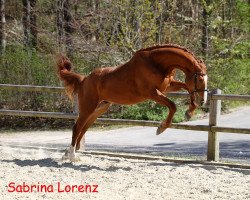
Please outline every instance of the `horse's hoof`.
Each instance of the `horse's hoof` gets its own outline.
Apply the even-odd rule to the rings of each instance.
[[[81,161],[80,157],[76,156],[63,155],[62,158],[63,161],[68,160],[70,160],[70,162],[77,162]]]
[[[165,128],[164,128],[162,124],[157,128],[156,135],[158,135],[165,131],[167,129]]]
[[[67,149],[66,148],[65,153],[62,157],[62,160],[66,160],[69,159],[69,153]]]
[[[160,129],[160,127],[158,127],[156,133],[156,135],[158,135],[162,133]]]
[[[75,152],[72,152],[72,149],[68,148],[70,149],[66,149],[65,152],[66,153],[62,156],[62,160],[70,160],[72,162],[76,162],[80,161],[80,157],[76,156]]]
[[[70,156],[70,161],[73,162],[77,162],[81,161],[80,157],[78,156],[72,156],[71,158]]]
[[[67,160],[69,157],[65,155],[63,155],[61,159],[63,160]]]
[[[192,116],[190,114],[187,110],[185,113],[185,118],[188,122],[190,120]]]

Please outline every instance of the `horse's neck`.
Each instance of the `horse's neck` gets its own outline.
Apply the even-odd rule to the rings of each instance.
[[[157,51],[164,55],[166,53],[169,57],[169,53],[173,54],[172,59],[166,59],[168,60],[162,59],[161,60],[163,61],[162,66],[170,68],[176,68],[184,72],[186,76],[194,73],[200,70],[198,68],[195,64],[194,66],[194,62],[196,62],[195,58],[191,55],[189,53],[177,48],[168,49],[170,48],[166,49],[163,49],[159,51]],[[178,63],[177,61],[178,59]]]
[[[187,76],[192,73],[193,70],[190,70],[189,68],[181,66],[182,65],[176,65],[172,67],[175,68],[176,68],[184,72],[185,75]]]

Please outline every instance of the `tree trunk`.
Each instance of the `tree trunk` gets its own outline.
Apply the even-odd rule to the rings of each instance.
[[[27,47],[29,47],[31,42],[30,37],[30,1],[28,0],[24,0],[22,1],[23,3],[23,20],[22,18],[23,23],[24,39],[24,45]]]
[[[70,4],[71,6],[70,0],[65,0],[64,2],[63,9],[64,23],[65,37],[65,41],[67,56],[70,57],[71,57],[74,49],[73,48],[73,42],[72,35],[73,31],[72,22],[72,16],[70,12]]]
[[[57,3],[57,12],[56,21],[57,31],[58,37],[59,51],[61,51],[60,49],[64,47],[66,48],[66,53],[68,57],[72,57],[73,50],[73,43],[72,34],[74,30],[73,31],[72,20],[72,15],[70,11],[71,9],[70,10],[71,5],[70,0],[58,0]]]
[[[138,10],[137,9],[139,4],[138,1],[134,0],[132,1],[131,2],[131,6],[133,9],[133,13],[131,13],[132,17],[131,18],[131,22],[134,32],[134,33],[136,36],[137,37],[135,41],[135,47],[138,49],[142,48],[142,44],[141,27],[141,21]],[[131,36],[133,37],[135,36]],[[130,38],[132,39],[134,38]]]
[[[37,32],[36,16],[36,0],[30,0],[30,27],[31,43],[32,47],[37,47],[37,36],[38,30]]]
[[[37,34],[36,15],[35,9],[36,5],[36,0],[22,0],[23,4],[23,22],[24,40],[24,45],[29,48],[32,47],[36,48],[37,46]]]
[[[205,2],[205,5],[203,5],[203,11],[202,15],[203,19],[202,28],[202,40],[201,38],[202,46],[202,52],[204,57],[207,58],[209,53],[209,38],[210,30],[209,32],[210,26],[209,20],[211,12],[209,8],[210,2],[210,0],[203,1]]]
[[[92,12],[94,17],[92,19],[90,22],[93,28],[91,29],[91,33],[89,34],[89,38],[92,43],[96,42],[98,39],[100,35],[99,31],[101,23],[101,19],[98,14],[98,12],[100,5],[100,0],[91,0],[88,5],[89,9],[91,9],[91,13]]]
[[[235,12],[235,8],[236,2],[234,0],[230,0],[229,3],[229,8],[228,12],[229,12],[230,28],[230,38],[233,38],[234,36],[234,27],[232,22],[235,16],[234,17]],[[247,2],[250,4],[250,1]]]
[[[191,14],[192,20],[191,26],[192,30],[193,28],[197,28],[199,26],[197,26],[199,18],[199,3],[195,0],[189,0],[189,2],[191,10]]]
[[[0,0],[0,19],[1,17],[0,26],[0,53],[1,55],[4,54],[6,47],[6,30],[5,26],[6,22],[5,17],[5,0]]]
[[[157,30],[155,33],[155,42],[159,44],[161,43],[162,30],[163,26],[162,27],[163,22],[162,24],[163,20],[163,15],[162,11],[161,13],[159,13],[158,6],[158,1],[154,1],[156,0],[152,1],[151,6],[153,9],[155,21],[155,23]]]
[[[57,11],[56,15],[57,14],[56,18],[57,34],[57,39],[58,41],[59,47],[60,49],[63,43],[63,36],[64,34],[63,27],[64,26],[63,23],[64,25],[63,20],[64,22],[63,17],[63,0],[58,0],[57,3]]]

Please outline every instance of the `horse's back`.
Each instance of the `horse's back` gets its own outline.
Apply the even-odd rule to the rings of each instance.
[[[100,100],[108,101],[119,104],[132,104],[144,101],[144,100],[149,99],[151,94],[157,89],[161,91],[165,90],[169,85],[171,81],[172,72],[171,69],[167,75],[151,62],[148,54],[144,52],[137,52],[128,62],[123,65],[116,67],[112,67],[100,68],[93,71],[88,77],[86,81],[92,84],[91,89],[93,94],[93,90],[95,90],[94,94],[95,93],[99,95]]]
[[[102,100],[108,101],[119,104],[132,104],[135,102],[139,102],[144,101],[138,93],[139,93],[138,88],[136,85],[135,76],[136,78],[136,69],[127,64],[124,65],[119,67],[113,68],[105,68],[101,70],[103,71],[99,71],[99,75],[96,81],[97,86],[98,84],[98,89],[99,95]]]

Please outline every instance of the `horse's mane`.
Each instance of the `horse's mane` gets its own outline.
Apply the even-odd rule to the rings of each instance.
[[[199,63],[204,63],[203,60],[196,57],[193,52],[186,48],[176,44],[166,44],[162,45],[157,45],[141,49],[136,52],[147,51],[149,51],[157,49],[166,48],[175,48],[180,49],[188,53],[193,56],[195,60]]]

